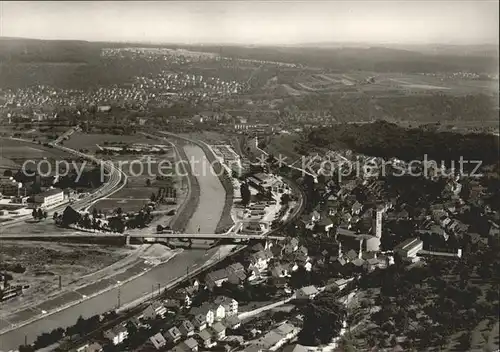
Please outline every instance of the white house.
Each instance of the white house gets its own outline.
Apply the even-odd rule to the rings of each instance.
[[[209,326],[213,324],[215,320],[215,310],[214,312],[213,307],[210,303],[206,302],[205,303],[201,305],[203,306],[192,308],[191,311],[191,315],[195,315],[195,319],[198,319],[198,316],[202,316],[207,324]]]
[[[214,320],[216,321],[220,321],[224,319],[226,315],[226,311],[224,306],[223,305],[214,303],[212,306],[212,309],[214,313]]]
[[[105,331],[104,336],[106,338],[112,341],[113,345],[117,345],[121,343],[127,338],[128,334],[128,332],[124,325],[118,325],[109,330]]]
[[[238,314],[238,303],[235,299],[224,296],[220,296],[215,299],[215,304],[218,304],[224,307],[225,311],[225,317],[227,317]]]
[[[297,299],[314,299],[319,293],[319,292],[315,286],[311,285],[311,286],[302,287],[301,289],[297,290],[295,294]]]
[[[167,311],[167,309],[164,305],[159,302],[155,302],[150,305],[144,310],[143,317],[146,319],[153,319],[159,316],[163,318]]]

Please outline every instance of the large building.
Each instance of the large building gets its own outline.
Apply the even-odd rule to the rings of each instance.
[[[423,249],[423,241],[417,238],[410,238],[399,244],[394,248],[394,252],[403,258],[412,258],[416,257],[417,253],[421,250]]]
[[[50,189],[34,196],[34,202],[32,205],[35,207],[49,207],[56,204],[60,203],[64,201],[64,194],[63,190],[55,188],[54,189]]]

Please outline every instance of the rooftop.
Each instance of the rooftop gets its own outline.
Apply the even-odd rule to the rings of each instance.
[[[63,193],[63,190],[62,190],[58,188],[55,188],[44,191],[36,196],[41,196],[46,197],[58,194]]]
[[[420,239],[416,238],[410,238],[395,246],[394,250],[405,250],[419,245],[423,243],[422,242]]]
[[[302,287],[300,290],[303,294],[307,295],[311,295],[319,293],[318,292],[317,288],[315,286],[311,285],[311,286]]]

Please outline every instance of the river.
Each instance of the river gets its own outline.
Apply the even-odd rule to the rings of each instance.
[[[208,251],[197,249],[187,250],[177,255],[167,263],[157,266],[138,278],[123,284],[97,296],[86,300],[73,306],[6,333],[0,336],[0,350],[6,350],[17,349],[27,339],[28,343],[32,343],[41,333],[50,331],[59,327],[66,327],[74,324],[79,316],[87,317],[115,309],[118,304],[118,296],[120,296],[120,304],[125,305],[151,293],[152,288],[157,288],[159,284],[164,285],[187,273],[188,269],[193,269],[202,265],[218,251],[214,248]],[[225,196],[225,191],[217,176],[210,169],[209,164],[202,149],[197,146],[190,145],[183,147],[189,159],[197,161],[191,165],[200,186],[200,197],[198,206],[188,224],[187,233],[196,233],[199,225],[201,233],[214,233],[216,227],[223,211]]]

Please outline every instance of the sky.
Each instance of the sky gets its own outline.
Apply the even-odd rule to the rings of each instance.
[[[184,43],[286,44],[337,42],[389,43],[408,44],[475,44],[498,43],[499,14],[499,0],[444,0],[440,1],[418,0],[311,1],[227,1],[94,1],[51,2],[9,1],[0,2],[0,36],[48,39],[73,39],[95,41],[122,41]]]

